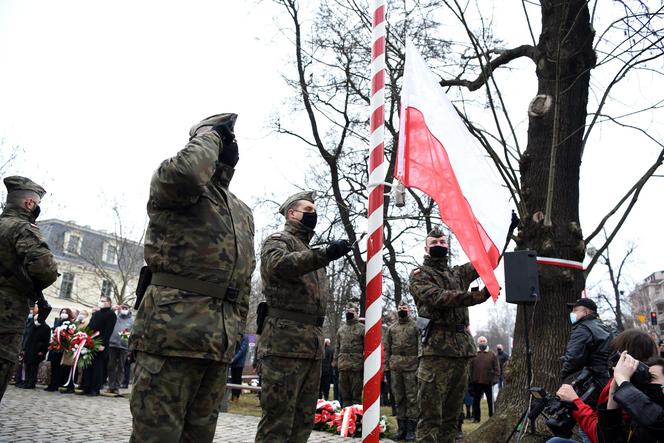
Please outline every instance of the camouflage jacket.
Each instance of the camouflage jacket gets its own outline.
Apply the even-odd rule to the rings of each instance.
[[[335,366],[339,371],[350,370],[363,370],[364,334],[364,325],[359,322],[358,319],[353,319],[342,325],[337,332],[335,342],[335,349],[334,358]]]
[[[38,227],[34,224],[35,220],[33,214],[22,208],[6,207],[0,216],[0,284],[0,359],[15,361],[18,357],[17,353],[21,339],[21,334],[25,327],[31,297],[34,289],[41,290],[51,285],[58,277],[57,266],[53,256],[40,232]],[[17,333],[17,343],[2,340],[2,337],[8,337]]]
[[[427,344],[422,345],[420,355],[427,356],[463,357],[469,358],[475,356],[476,350],[472,337],[468,331],[469,319],[468,306],[482,303],[485,299],[481,292],[469,292],[468,288],[471,282],[479,276],[470,263],[449,269],[446,259],[436,259],[426,256],[423,265],[413,270],[410,275],[410,292],[413,296],[417,306],[419,316],[431,319]]]
[[[324,317],[328,300],[329,290],[325,267],[329,264],[324,249],[310,249],[309,244],[314,232],[298,222],[287,220],[283,231],[271,235],[264,241],[261,252],[261,273],[264,295],[269,307],[313,316]],[[272,316],[267,314],[258,350],[258,357],[273,356],[300,358],[322,359],[324,344],[322,328],[318,326]]]
[[[419,348],[421,342],[419,330],[412,318],[407,318],[399,320],[388,328],[385,339],[385,370],[400,371],[417,371]]]
[[[220,139],[216,132],[206,132],[195,137],[175,157],[165,160],[153,174],[147,208],[149,219],[145,243],[145,260],[153,272],[163,272],[218,285],[220,294],[225,294],[228,287],[240,290],[235,301],[212,297],[164,286],[149,286],[137,313],[130,342],[130,349],[161,355],[209,359],[226,362],[232,360],[237,334],[243,332],[247,315],[252,273],[256,265],[253,246],[254,226],[251,210],[227,189],[234,170],[217,162],[220,146]]]

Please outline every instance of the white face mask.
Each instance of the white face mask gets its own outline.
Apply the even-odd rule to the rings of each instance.
[[[106,306],[106,302],[102,301],[99,301],[98,303],[98,307],[101,309],[105,308]]]
[[[124,309],[120,311],[121,315],[124,315],[125,316],[129,314],[129,311],[125,309]]]
[[[578,321],[577,316],[577,314],[573,312],[571,312],[569,316],[571,323],[574,324]]]
[[[61,313],[60,316],[61,319],[65,320],[69,318],[68,314],[66,313]]]
[[[79,314],[77,318],[78,321],[80,321],[84,320],[85,316],[83,314]]]

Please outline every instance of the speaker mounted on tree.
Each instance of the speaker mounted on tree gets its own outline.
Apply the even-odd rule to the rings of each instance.
[[[508,252],[504,255],[505,260],[504,265],[506,292],[506,302],[514,304],[533,304],[537,302],[539,298],[539,286],[537,256],[537,252],[530,250],[518,250],[520,251]]]

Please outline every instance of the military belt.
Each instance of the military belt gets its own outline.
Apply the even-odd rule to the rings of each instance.
[[[236,301],[240,291],[235,288],[228,287],[208,282],[173,274],[161,272],[152,273],[150,284],[178,289],[228,301],[232,303]]]
[[[324,322],[325,317],[321,316],[311,315],[299,312],[285,310],[269,307],[268,314],[269,317],[284,319],[295,321],[301,323],[315,326],[322,327]]]

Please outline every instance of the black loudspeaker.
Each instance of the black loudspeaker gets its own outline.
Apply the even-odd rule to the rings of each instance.
[[[505,273],[506,299],[507,303],[520,304],[532,304],[536,303],[539,297],[539,286],[537,260],[537,255],[536,251],[526,250],[510,252],[505,254],[504,269]]]

